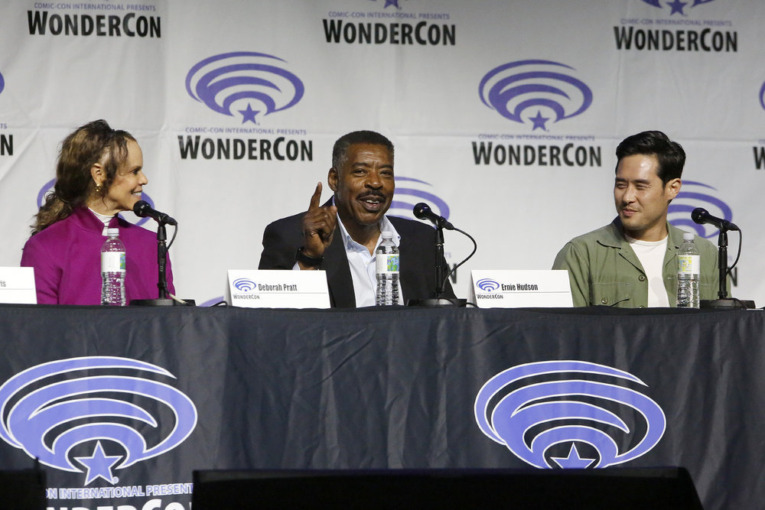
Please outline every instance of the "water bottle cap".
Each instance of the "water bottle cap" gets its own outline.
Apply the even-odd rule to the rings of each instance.
[[[384,239],[392,240],[393,238],[393,234],[391,231],[387,231],[387,230],[381,233],[383,239],[386,240]]]
[[[118,237],[119,235],[119,229],[117,228],[107,228],[107,236],[110,237]]]
[[[691,232],[684,232],[683,235],[683,240],[686,241],[693,241],[695,237],[695,234]]]

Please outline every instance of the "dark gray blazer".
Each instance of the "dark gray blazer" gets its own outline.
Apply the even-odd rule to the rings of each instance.
[[[388,217],[400,236],[400,281],[404,304],[411,299],[424,299],[434,297],[436,287],[435,278],[435,244],[436,230],[430,226],[417,221],[393,217]],[[302,219],[305,212],[275,221],[267,226],[263,235],[263,250],[259,264],[259,269],[292,269],[296,261],[295,256],[297,249],[304,244],[302,230]],[[331,307],[346,308],[357,307],[349,265],[341,236],[336,232],[331,243],[324,253],[324,261],[320,269],[326,270],[330,297]],[[448,280],[444,290],[445,297],[454,298],[454,293]]]

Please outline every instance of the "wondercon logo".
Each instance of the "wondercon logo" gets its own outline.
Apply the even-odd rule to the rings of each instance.
[[[257,288],[257,284],[251,280],[246,278],[238,278],[233,281],[233,286],[238,290],[244,292],[249,292],[254,290]]]
[[[663,6],[660,0],[641,0],[645,3],[654,7],[661,8],[665,6],[671,9],[670,15],[676,14],[685,15],[684,9],[691,1],[683,1],[679,0],[665,1]],[[690,8],[694,8],[700,5],[709,3],[715,0],[694,0]]]
[[[681,191],[670,204],[668,210],[668,221],[676,227],[692,231],[703,238],[711,238],[719,232],[713,225],[698,225],[691,218],[691,214],[694,209],[700,207],[708,210],[710,214],[728,221],[732,221],[733,214],[731,208],[726,203],[712,195],[709,190],[716,192],[716,188],[700,182],[692,181],[683,181]]]
[[[760,90],[759,97],[760,103],[764,110],[765,108],[765,82],[764,82]],[[0,87],[0,90],[2,90],[2,87]],[[0,79],[1,81],[1,77],[0,75]]]
[[[477,281],[476,284],[477,287],[486,292],[492,292],[498,289],[500,285],[497,281],[489,278],[485,278]]]
[[[0,94],[4,90],[5,84],[4,78],[1,73],[0,76]]]
[[[413,213],[413,208],[417,203],[424,202],[428,204],[433,212],[447,219],[449,219],[450,209],[446,202],[436,195],[431,191],[432,185],[425,181],[413,178],[399,176],[395,176],[395,193],[388,213],[393,216],[411,219],[416,219]]]
[[[285,68],[286,61],[273,55],[253,52],[232,52],[212,56],[201,61],[192,67],[186,77],[186,91],[192,98],[202,103],[215,112],[229,116],[242,118],[242,124],[249,122],[257,125],[261,117],[291,108],[301,100],[304,94],[304,85],[298,77]]]
[[[37,203],[38,207],[42,207],[45,203],[46,198],[49,193],[53,192],[56,181],[55,178],[45,183],[38,193],[37,198]],[[139,227],[149,221],[150,217],[141,218],[131,214],[135,219],[135,221],[130,221]],[[155,207],[154,203],[150,196],[146,192],[142,192],[141,199],[145,201],[153,208]],[[123,218],[127,221],[129,219]]]
[[[606,366],[582,361],[545,361],[515,366],[498,374],[484,384],[477,396],[474,409],[477,423],[482,432],[497,443],[504,445],[521,460],[537,468],[603,468],[629,462],[646,454],[662,439],[666,426],[666,418],[658,404],[642,393],[628,386],[647,386],[640,379],[626,372]]]
[[[184,442],[197,424],[197,411],[192,401],[184,394],[168,384],[146,377],[152,375],[175,379],[173,375],[161,367],[133,359],[114,357],[83,357],[60,360],[35,366],[16,375],[0,386],[0,437],[12,446],[20,449],[43,464],[60,470],[85,474],[85,486],[99,478],[114,485],[120,480],[112,474],[116,470],[125,469],[139,462],[164,454]],[[159,426],[168,433],[158,438]],[[173,423],[165,425],[170,417]]]
[[[522,124],[532,123],[532,131],[539,129],[548,132],[548,121],[557,122],[577,116],[587,110],[592,103],[593,95],[589,87],[579,79],[571,75],[574,68],[561,63],[544,60],[524,60],[503,64],[489,71],[482,79],[479,86],[479,95],[483,103],[507,119]]]

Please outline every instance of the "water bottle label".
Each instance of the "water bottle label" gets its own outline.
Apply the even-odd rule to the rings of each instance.
[[[399,273],[399,254],[376,254],[376,269],[377,273]]]
[[[678,255],[678,273],[683,274],[700,274],[700,255]]]
[[[125,252],[101,252],[101,269],[102,273],[107,272],[124,272],[126,267]]]

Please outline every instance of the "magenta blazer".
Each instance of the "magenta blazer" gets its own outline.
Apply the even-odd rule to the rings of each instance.
[[[38,304],[99,305],[101,300],[100,250],[106,238],[103,234],[104,224],[88,208],[78,208],[67,218],[55,223],[31,237],[25,244],[20,265],[34,268]],[[153,299],[159,296],[158,286],[157,242],[155,233],[127,222],[118,216],[111,220],[109,227],[118,227],[120,238],[126,247],[126,296],[128,303],[134,299]],[[166,268],[168,291],[175,295],[171,265],[168,257]]]

